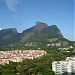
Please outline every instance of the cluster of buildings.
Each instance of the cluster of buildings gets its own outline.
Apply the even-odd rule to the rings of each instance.
[[[47,46],[52,46],[55,47],[53,46],[60,47],[61,45],[61,43],[50,43],[52,44],[47,44]]]
[[[41,57],[46,54],[46,51],[42,50],[15,50],[11,51],[0,51],[0,64],[5,64],[5,63],[9,64],[9,61],[18,62],[23,62],[21,61],[25,59],[29,58],[27,59],[32,59]]]
[[[73,46],[69,46],[69,47],[58,48],[58,50],[60,50],[62,52],[70,52],[75,50],[75,48]],[[72,49],[72,50],[71,51],[71,49]]]
[[[46,45],[48,46],[52,46],[55,47],[53,46],[60,47],[61,45],[61,43],[60,42],[56,42],[56,43],[54,42],[58,40],[58,38],[52,38],[54,39],[49,39],[47,40],[51,43]]]
[[[75,57],[67,57],[65,61],[56,61],[52,62],[52,70],[58,75],[64,75],[62,74],[69,75],[75,75]]]

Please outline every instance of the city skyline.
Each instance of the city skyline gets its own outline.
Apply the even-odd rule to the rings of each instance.
[[[74,9],[75,5],[74,7],[75,0],[60,0],[62,1],[58,0],[0,0],[0,31],[1,29],[12,28],[17,28],[18,32],[20,32],[21,34],[22,31],[27,29],[33,26],[34,26],[37,21],[43,22],[49,25],[49,26],[52,25],[57,25],[57,26],[61,31],[65,38],[69,39],[70,40],[75,40],[74,36],[75,38],[74,31],[75,33],[74,28],[75,28],[74,25],[75,25],[74,18],[75,17],[74,13],[75,11]]]

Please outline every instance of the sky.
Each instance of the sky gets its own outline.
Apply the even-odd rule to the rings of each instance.
[[[75,7],[74,5],[75,1],[75,0],[0,0],[0,31],[1,29],[12,28],[17,28],[18,32],[20,32],[21,34],[22,31],[27,29],[35,25],[37,21],[39,22],[43,22],[49,25],[49,26],[53,25],[57,25],[57,26],[60,30],[64,37],[72,41],[74,41],[75,39],[75,34],[74,36],[75,32],[74,30],[75,28],[75,20],[74,22],[75,14],[74,16],[75,9],[74,11]]]

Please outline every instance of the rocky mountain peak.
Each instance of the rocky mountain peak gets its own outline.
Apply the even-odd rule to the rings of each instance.
[[[8,29],[4,29],[0,31],[0,33],[4,34],[5,33],[10,33],[17,34],[17,29],[15,28],[6,28]]]
[[[0,39],[3,39],[1,40],[12,38],[13,36],[17,34],[17,29],[15,28],[7,28],[9,29],[4,29],[0,31]]]
[[[18,29],[14,28],[9,29],[15,34],[17,34],[17,30]]]
[[[48,27],[49,26],[45,23],[41,22],[36,22],[36,24],[33,28],[33,30],[37,31],[41,31],[43,29]]]
[[[57,28],[57,26],[56,25],[52,25],[49,27],[53,28]]]

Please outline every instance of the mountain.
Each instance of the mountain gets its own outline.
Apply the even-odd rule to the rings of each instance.
[[[0,31],[0,46],[8,45],[12,46],[10,45],[18,45],[19,47],[23,46],[24,47],[31,46],[35,47],[34,46],[40,47],[40,46],[44,47],[49,45],[52,46],[67,46],[71,44],[71,45],[74,44],[70,41],[64,38],[61,32],[57,26],[55,25],[48,26],[46,23],[41,22],[37,22],[35,23],[37,24],[32,27],[23,31],[22,33],[18,33],[16,28],[12,28],[4,29]]]
[[[36,22],[36,25],[28,29],[23,31],[22,33],[22,37],[21,42],[27,42],[25,41],[29,42],[27,41],[33,42],[33,41],[35,42],[40,41],[38,42],[43,41],[41,42],[45,41],[48,42],[48,39],[53,38],[63,38],[63,36],[61,32],[57,27],[58,26],[54,25],[48,26],[47,24],[40,22]]]
[[[7,45],[13,43],[17,43],[20,39],[20,34],[18,33],[16,28],[7,28],[9,29],[4,29],[0,31],[0,45]]]
[[[48,26],[47,24],[40,22],[36,22],[36,25],[28,29],[23,31],[22,33],[23,35],[29,33],[35,33],[41,35],[45,35],[53,37],[62,37],[63,39],[63,36],[61,32],[56,25],[54,25]]]
[[[72,41],[70,41],[64,38],[61,32],[57,26],[55,25],[48,26],[46,23],[38,22],[36,22],[36,25],[28,29],[23,31],[22,34],[22,40],[21,38],[20,43],[22,43],[27,46],[47,46],[47,44],[50,44],[52,46],[66,46],[74,44],[70,42]]]

